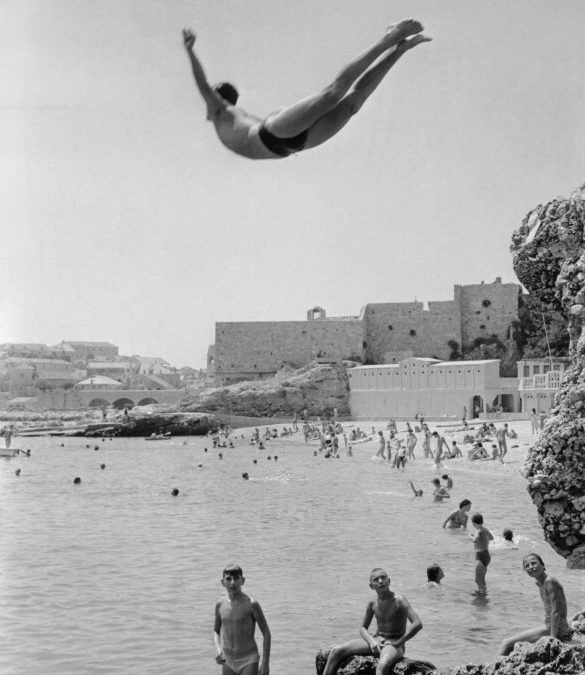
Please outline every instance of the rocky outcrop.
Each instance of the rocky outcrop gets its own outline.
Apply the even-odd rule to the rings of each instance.
[[[255,417],[291,416],[306,409],[309,415],[321,415],[332,412],[336,407],[340,415],[349,415],[349,386],[345,367],[327,364],[318,364],[293,371],[281,371],[274,377],[266,380],[242,382],[220,388],[208,389],[183,402],[182,409],[186,411],[201,411]]]
[[[554,638],[541,638],[536,644],[518,643],[512,653],[504,657],[496,657],[493,662],[482,664],[466,664],[440,671],[430,662],[404,659],[394,666],[393,675],[559,675],[583,675],[585,671],[585,643],[581,642],[564,643]],[[351,657],[343,661],[338,668],[337,675],[376,675],[376,665],[379,660],[370,655],[367,657]],[[319,651],[316,657],[316,675],[322,674],[330,647]]]
[[[570,340],[570,352],[573,362],[564,377],[552,411],[542,434],[528,453],[523,472],[528,481],[528,490],[537,509],[546,540],[560,554],[566,558],[570,567],[585,568],[585,424],[585,185],[567,199],[557,199],[538,207],[528,214],[519,229],[513,235],[512,251],[514,256],[514,267],[519,279],[528,290],[553,309],[560,309],[565,314]]]
[[[585,671],[585,647],[581,644],[567,644],[553,638],[542,638],[536,644],[523,643],[517,644],[511,654],[505,657],[497,657],[493,663],[477,665],[465,665],[457,667],[448,671],[448,675],[582,675]]]
[[[379,660],[372,656],[357,656],[344,659],[339,665],[337,669],[337,675],[376,675],[376,667]],[[434,665],[428,662],[408,659],[404,658],[394,666],[393,675],[438,675],[439,672]],[[316,656],[316,669],[317,675],[322,675],[327,659],[331,647],[319,650]]]
[[[165,412],[154,412],[143,414],[133,412],[128,423],[102,423],[89,425],[84,431],[80,431],[77,435],[92,436],[112,435],[121,436],[149,436],[153,433],[161,433],[174,436],[187,435],[205,435],[213,428],[217,427],[217,423],[214,417],[203,413]]]

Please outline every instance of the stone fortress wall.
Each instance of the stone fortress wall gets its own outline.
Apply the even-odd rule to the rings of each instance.
[[[286,364],[297,368],[317,359],[334,362],[356,359],[370,363],[387,363],[402,359],[405,355],[448,360],[453,352],[463,344],[470,344],[477,338],[491,338],[496,335],[505,345],[511,336],[511,323],[518,318],[519,284],[502,284],[499,276],[493,284],[455,285],[453,301],[430,301],[426,310],[422,302],[390,303],[370,303],[363,308],[359,316],[328,318],[322,308],[316,307],[307,311],[307,321],[250,322],[217,322],[211,360],[217,384],[226,384],[246,379],[258,379],[272,375]]]
[[[470,345],[476,338],[497,335],[504,343],[512,337],[511,323],[518,319],[518,296],[520,288],[518,284],[502,284],[498,277],[494,284],[479,284],[460,286],[455,286],[455,299],[459,298],[461,321],[461,344]]]
[[[218,383],[225,384],[245,379],[252,380],[270,376],[286,365],[296,368],[301,367],[316,359],[334,362],[338,362],[346,358],[362,358],[363,331],[361,322],[355,317],[351,319],[310,319],[306,321],[216,323],[215,339],[214,369]]]

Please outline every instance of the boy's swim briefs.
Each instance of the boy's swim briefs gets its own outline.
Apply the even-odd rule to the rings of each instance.
[[[294,137],[280,138],[271,133],[263,123],[259,129],[259,136],[262,142],[268,150],[281,157],[286,157],[296,152],[300,151],[304,148],[308,134],[307,129]]]

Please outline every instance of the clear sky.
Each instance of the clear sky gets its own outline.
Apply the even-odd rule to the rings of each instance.
[[[0,7],[0,220],[0,341],[57,342],[63,339],[112,341],[124,352],[166,357],[173,365],[203,367],[216,321],[303,320],[309,307],[323,305],[329,316],[357,314],[367,302],[451,300],[454,284],[515,280],[509,248],[511,234],[531,207],[569,192],[585,181],[585,3],[580,0],[408,0],[2,0]],[[280,161],[250,161],[231,154],[216,138],[194,85],[180,31],[188,25],[197,33],[196,48],[211,81],[228,80],[239,86],[241,106],[261,116],[324,87],[347,61],[376,40],[389,24],[408,16],[419,18],[434,41],[408,52],[348,126],[326,145]]]

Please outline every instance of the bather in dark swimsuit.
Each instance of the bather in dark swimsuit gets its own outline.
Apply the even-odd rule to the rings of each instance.
[[[273,134],[262,124],[259,129],[259,136],[266,148],[275,154],[281,157],[286,157],[293,153],[301,151],[304,147],[307,140],[308,133],[307,129],[294,137],[280,138]]]
[[[479,561],[486,567],[488,566],[491,560],[491,556],[489,552],[490,551],[484,550],[480,551],[476,551],[476,559]]]

